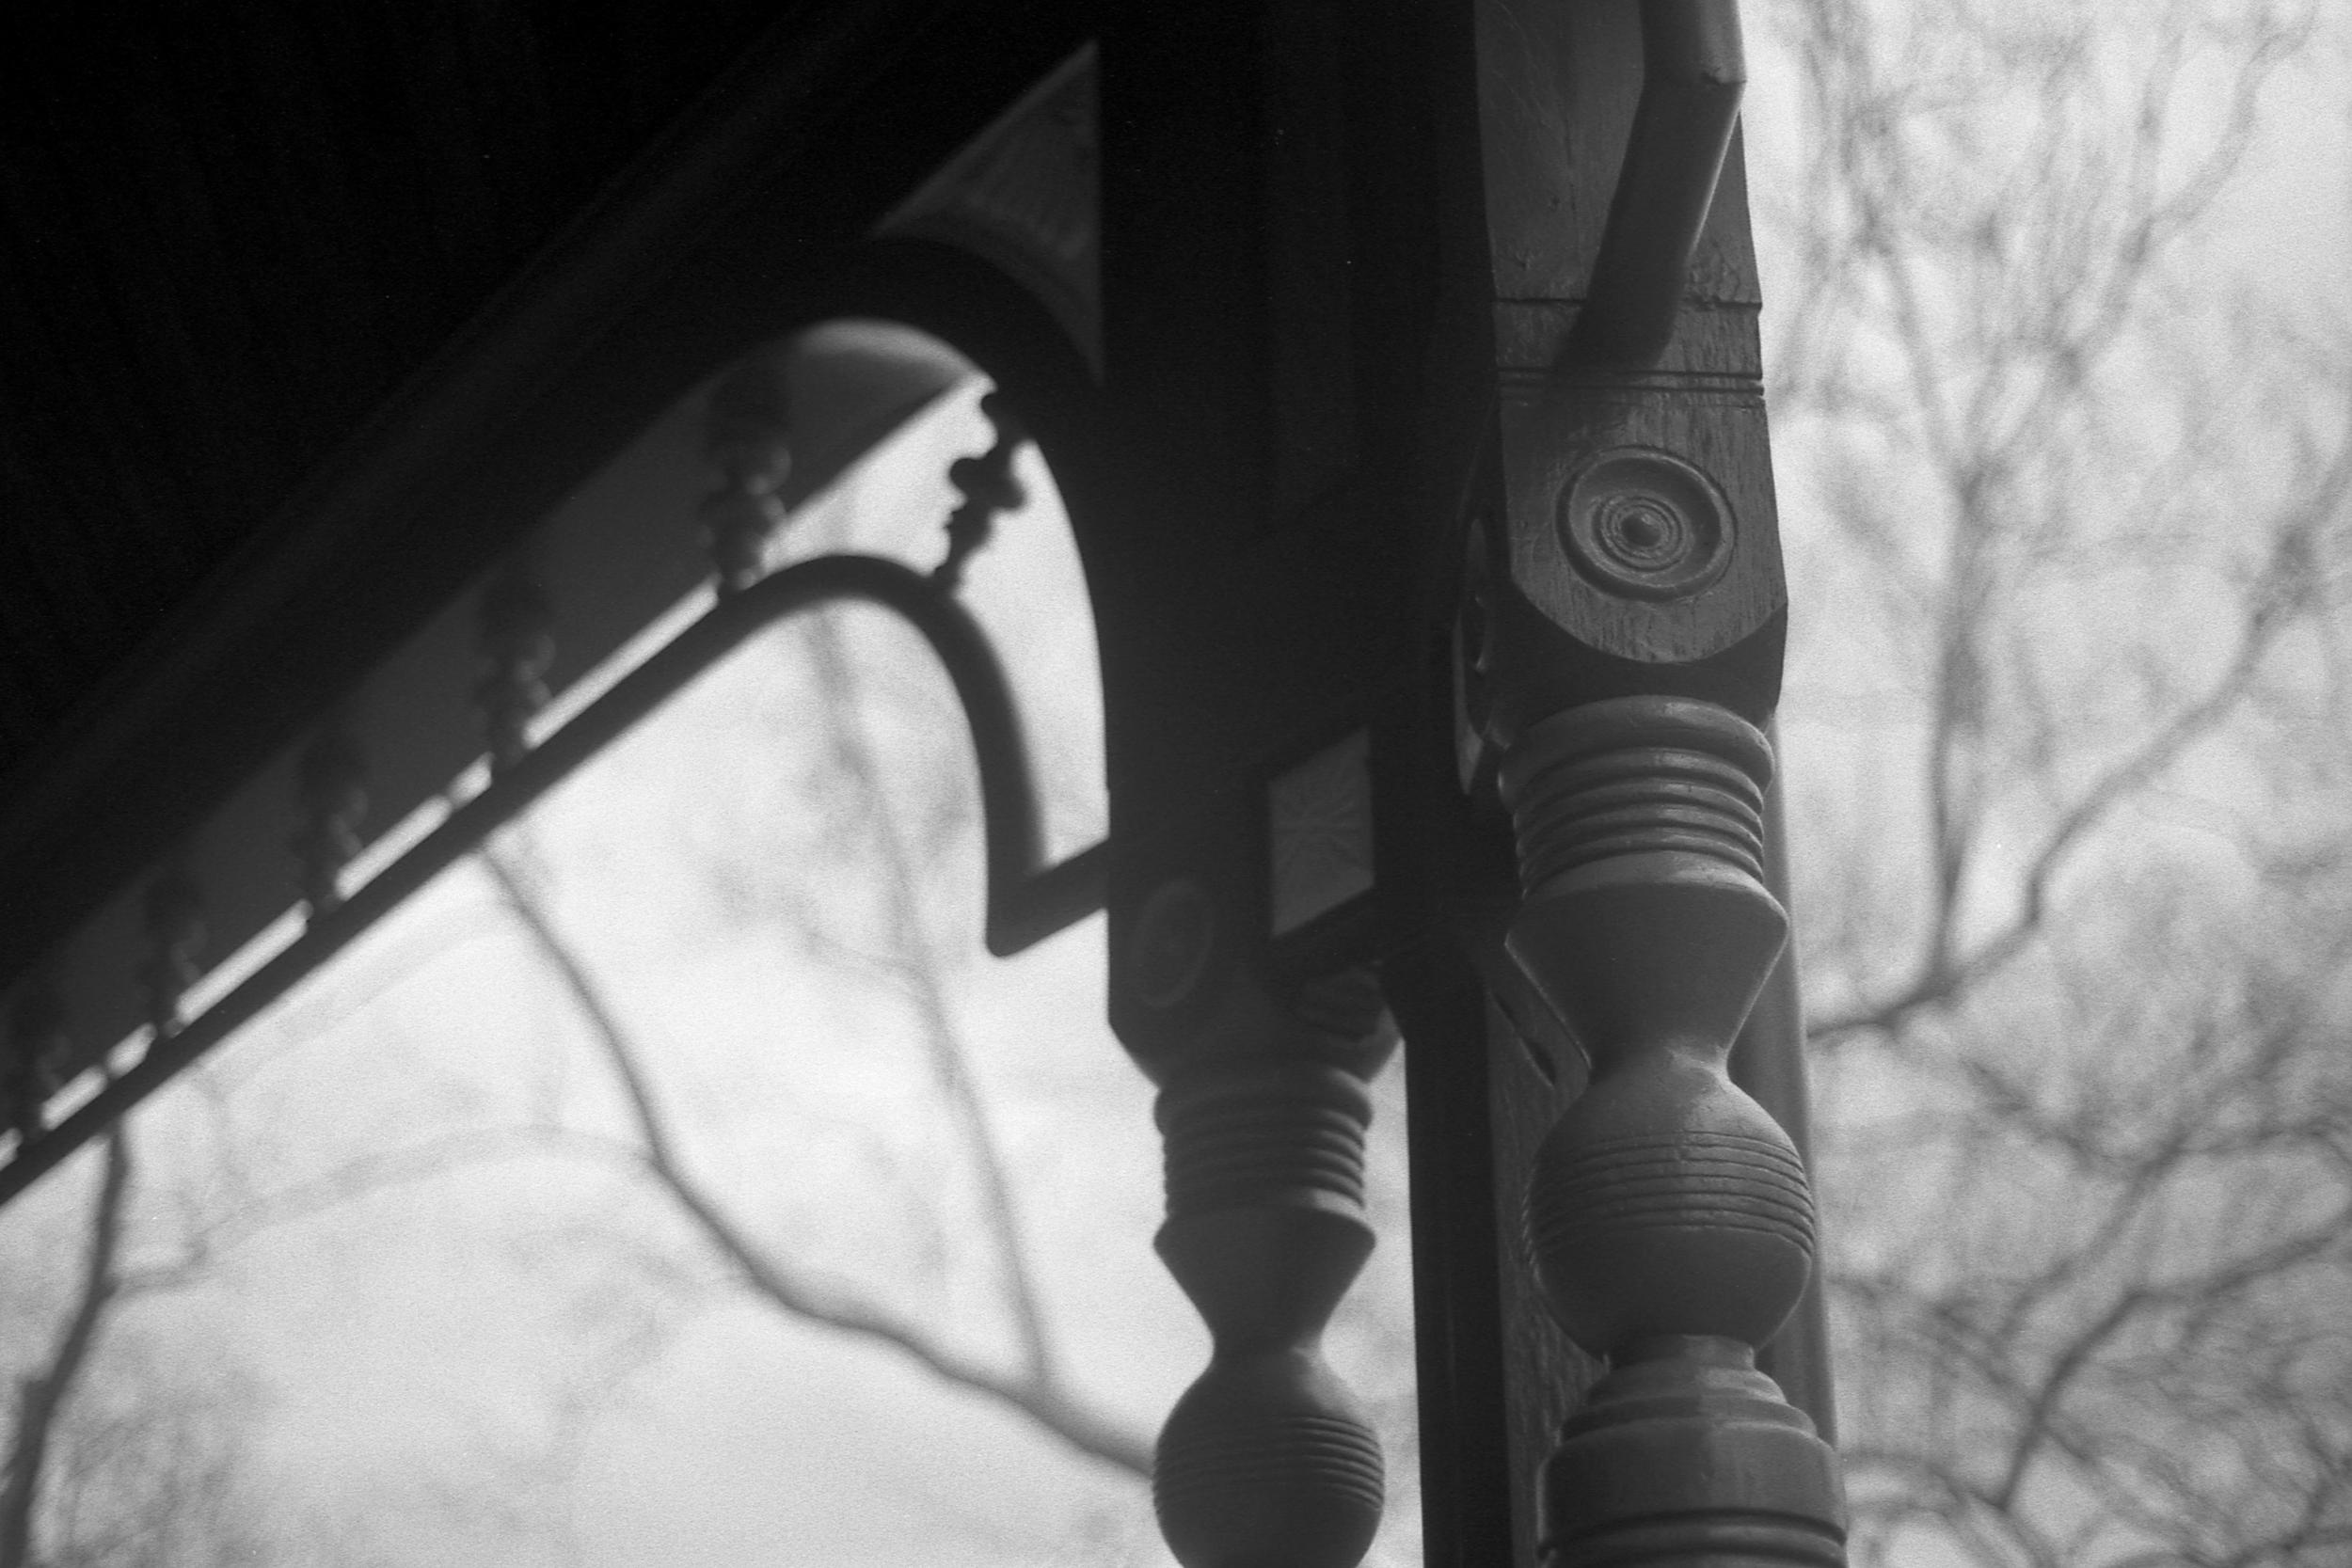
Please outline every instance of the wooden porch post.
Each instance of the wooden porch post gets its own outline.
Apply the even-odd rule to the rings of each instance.
[[[1377,1505],[1357,1420],[1311,1345],[1361,1251],[1350,1182],[1376,1038],[1352,976],[1372,964],[1405,1038],[1410,1097],[1428,1559],[1435,1568],[1755,1568],[1843,1563],[1843,1508],[1834,1453],[1756,1361],[1805,1295],[1816,1243],[1804,1163],[1785,1130],[1727,1069],[1744,1027],[1741,1079],[1785,1085],[1796,1008],[1766,832],[1786,606],[1762,406],[1756,282],[1736,128],[1742,66],[1730,0],[1272,1],[1256,8],[1112,6],[1102,37],[1104,372],[1120,441],[1119,524],[1095,547],[1110,757],[1112,1019],[1162,1093],[1171,1215],[1161,1247],[1217,1336],[1218,1355],[1163,1438],[1162,1518],[1187,1568],[1355,1562]],[[1283,781],[1352,755],[1372,832],[1358,864],[1345,786],[1316,827],[1344,886],[1288,909]],[[1792,1382],[1826,1414],[1816,1336]]]
[[[1761,396],[1756,281],[1734,119],[1745,72],[1732,0],[1647,0],[1638,7],[1479,0],[1478,89],[1497,405],[1493,487],[1470,546],[1463,647],[1472,777],[1488,767],[1512,823],[1521,891],[1503,946],[1580,1059],[1559,1062],[1555,1080],[1590,1076],[1534,1147],[1525,1176],[1525,1255],[1558,1326],[1604,1369],[1549,1443],[1535,1497],[1535,1555],[1547,1566],[1842,1564],[1843,1507],[1834,1453],[1755,1361],[1805,1296],[1816,1245],[1805,1164],[1784,1129],[1726,1072],[1733,1043],[1783,956],[1788,918],[1766,883],[1766,805],[1786,611]]]

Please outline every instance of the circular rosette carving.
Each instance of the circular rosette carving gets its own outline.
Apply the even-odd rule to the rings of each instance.
[[[1564,546],[1580,572],[1597,587],[1617,595],[1650,600],[1672,600],[1698,594],[1721,578],[1733,554],[1734,526],[1730,507],[1720,489],[1697,468],[1671,453],[1645,448],[1620,448],[1602,452],[1583,467],[1563,490],[1559,529]]]

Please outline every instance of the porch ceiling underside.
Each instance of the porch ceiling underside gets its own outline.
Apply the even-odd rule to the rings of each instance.
[[[0,94],[0,761],[21,766],[244,544],[257,536],[310,474],[756,36],[771,9],[755,0],[612,0],[604,5],[421,7],[386,0],[331,7],[249,3],[143,8],[135,18],[40,7],[10,8],[0,50],[11,86]]]
[[[425,617],[530,520],[373,519],[364,537],[327,517],[372,472],[429,463],[416,433],[505,402],[546,401],[582,340],[628,307],[628,267],[660,252],[679,178],[717,140],[792,142],[832,195],[806,207],[812,244],[857,232],[890,197],[1073,44],[1079,8],[1054,2],[981,7],[960,0],[491,0],[460,8],[241,0],[241,4],[8,8],[0,24],[0,985],[167,848],[176,833]],[[943,86],[937,61],[912,73],[922,102],[907,108],[906,63],[946,54],[962,62],[961,81]],[[1013,41],[1001,63],[975,53],[972,39],[993,28]]]

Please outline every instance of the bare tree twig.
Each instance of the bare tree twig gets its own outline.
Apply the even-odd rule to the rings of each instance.
[[[983,1189],[984,1205],[1006,1279],[1008,1303],[1033,1377],[1050,1386],[1061,1381],[1021,1222],[1021,1209],[995,1129],[941,984],[945,967],[924,914],[914,860],[887,802],[886,785],[857,701],[857,676],[833,621],[820,619],[808,632],[836,754],[848,776],[848,786],[877,806],[869,821],[881,860],[889,929],[910,949],[897,970],[918,1013],[922,1037],[943,1092],[961,1126]]]
[[[1000,1401],[1074,1449],[1142,1478],[1151,1474],[1150,1445],[1131,1430],[1032,1366],[1011,1374],[957,1351],[914,1321],[837,1283],[817,1280],[759,1246],[708,1195],[685,1166],[670,1124],[660,1109],[633,1038],[516,867],[497,849],[485,849],[480,858],[504,900],[576,1006],[621,1086],[642,1143],[641,1166],[756,1293],[790,1316],[892,1346],[945,1381]]]
[[[1847,1011],[1823,1014],[1813,1021],[1811,1035],[1819,1044],[1859,1031],[1894,1029],[1909,1013],[1943,1004],[2013,959],[2031,941],[2048,917],[2051,889],[2074,852],[2117,808],[2158,778],[2193,746],[2216,731],[2245,699],[2264,660],[2298,610],[2311,602],[2310,535],[2340,511],[2352,489],[2352,436],[2346,436],[2334,460],[2291,515],[2278,525],[2271,569],[2251,594],[2237,648],[2208,689],[2080,791],[2049,830],[2022,879],[2020,908],[2009,922],[1963,957],[1950,952],[1967,852],[1951,845],[1948,805],[1936,813],[1937,920],[1916,973],[1897,991]],[[1947,724],[1939,727],[1933,745],[1941,749],[1951,744]],[[1947,790],[1940,784],[1935,796],[1943,802]],[[1947,695],[1938,711],[1951,706]]]
[[[133,1163],[127,1131],[119,1124],[105,1135],[102,1177],[92,1206],[84,1265],[75,1297],[56,1339],[40,1370],[20,1380],[5,1486],[0,1488],[0,1568],[31,1568],[50,1448],[76,1381],[87,1365],[119,1286],[117,1271]]]
[[[376,1193],[436,1180],[462,1168],[522,1157],[564,1154],[592,1159],[634,1172],[641,1152],[634,1145],[576,1129],[533,1125],[465,1130],[351,1160],[319,1175],[243,1200],[227,1213],[197,1227],[175,1259],[119,1270],[116,1293],[119,1299],[183,1287],[198,1280],[228,1249],[270,1229],[315,1216]]]
[[[2229,247],[2200,248],[2276,103],[2267,87],[2325,13],[2289,0],[2177,0],[2119,28],[2086,12],[1832,1],[1788,7],[1810,124],[1799,192],[1797,309],[1782,317],[1784,378],[1825,467],[1853,615],[1891,658],[1870,676],[1873,766],[1900,780],[1908,812],[1860,811],[1837,842],[1885,847],[1878,865],[1848,860],[1841,922],[1814,962],[1838,1004],[1813,1016],[1860,1136],[1826,1112],[1821,1180],[1873,1191],[1834,1243],[1832,1286],[1863,1362],[1850,1455],[1857,1568],[1932,1551],[1987,1568],[2335,1568],[2352,1533],[2352,1376],[2334,1321],[2352,1277],[2352,1089],[2339,1048],[2352,1007],[2340,977],[2352,857],[2342,846],[2343,594],[2352,534],[2352,414],[2340,396],[2341,313],[2305,290],[2270,311],[2219,308]],[[2229,865],[2169,827],[2158,860],[2126,835],[2138,802],[2226,846]]]

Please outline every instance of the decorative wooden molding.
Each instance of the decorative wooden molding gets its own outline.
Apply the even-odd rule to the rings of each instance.
[[[712,471],[712,483],[697,508],[720,594],[741,591],[764,573],[764,545],[784,524],[787,512],[782,493],[792,474],[791,411],[781,365],[784,350],[780,346],[754,353],[721,377],[709,392],[704,414],[704,458]]]

